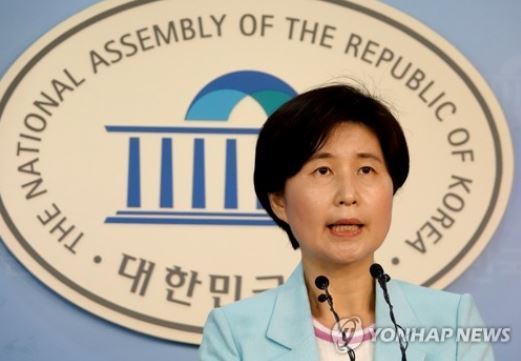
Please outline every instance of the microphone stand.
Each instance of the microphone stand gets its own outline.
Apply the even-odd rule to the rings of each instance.
[[[349,357],[350,361],[355,361],[356,356],[354,350],[349,346],[349,342],[351,338],[347,339],[346,333],[344,329],[340,326],[340,319],[337,313],[334,308],[333,303],[333,299],[331,295],[328,290],[329,283],[329,279],[324,276],[318,276],[315,280],[315,284],[319,289],[324,290],[325,293],[319,295],[317,300],[321,303],[327,301],[329,308],[333,315],[337,326],[340,333],[341,333],[343,342],[344,342],[343,346],[347,348],[347,353]]]
[[[391,304],[386,283],[390,281],[390,276],[384,272],[382,267],[378,263],[374,263],[370,268],[370,272],[372,276],[378,283],[384,294],[384,299],[388,306],[389,310],[390,318],[394,326],[395,331],[398,338],[399,346],[402,358],[400,359],[403,361],[407,361],[406,354],[406,350],[408,346],[408,342],[405,336],[405,330],[396,321],[393,309],[393,305]]]

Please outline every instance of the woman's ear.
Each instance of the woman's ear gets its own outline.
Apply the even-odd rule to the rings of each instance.
[[[283,221],[287,223],[288,223],[287,218],[285,204],[285,200],[283,194],[279,192],[275,193],[270,193],[268,194],[270,205],[273,211],[278,218]]]

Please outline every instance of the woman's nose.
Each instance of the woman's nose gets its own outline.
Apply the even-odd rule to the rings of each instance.
[[[342,176],[344,177],[339,177],[336,186],[335,204],[341,206],[349,206],[358,204],[359,200],[356,184],[355,180],[350,176]]]

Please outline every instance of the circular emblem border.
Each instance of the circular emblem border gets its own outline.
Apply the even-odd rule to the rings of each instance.
[[[478,102],[487,120],[494,142],[496,166],[496,177],[489,205],[481,222],[473,235],[463,249],[443,268],[422,284],[429,287],[451,270],[468,252],[478,240],[489,221],[499,197],[499,190],[503,175],[503,160],[498,131],[495,125],[493,116],[484,98],[467,74],[444,51],[420,34],[409,27],[383,14],[347,0],[318,0],[323,2],[338,5],[374,18],[391,26],[420,42],[446,63],[458,74]],[[201,327],[169,321],[149,316],[123,307],[109,301],[81,287],[54,268],[39,255],[24,238],[10,217],[0,194],[0,213],[14,236],[29,255],[47,271],[64,284],[92,301],[129,317],[164,327],[195,333],[202,333]],[[94,24],[111,16],[136,7],[156,2],[161,0],[137,0],[112,8],[83,21],[56,38],[37,53],[22,69],[16,76],[9,86],[0,102],[0,120],[6,105],[18,85],[34,66],[48,53],[61,43],[80,31]]]

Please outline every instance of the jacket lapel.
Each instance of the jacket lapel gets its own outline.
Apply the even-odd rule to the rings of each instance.
[[[408,302],[404,293],[400,286],[399,282],[391,281],[387,284],[390,299],[396,319],[397,323],[405,329],[410,328],[417,328],[422,326],[418,318]],[[383,342],[382,338],[385,340],[389,338],[384,333],[377,337],[375,345],[374,361],[401,360],[401,354],[399,344],[396,338],[389,342]],[[376,312],[375,317],[376,319],[375,326],[377,330],[394,329],[389,313],[389,308],[384,298],[383,292],[379,286],[375,284],[376,288]],[[409,343],[406,353],[408,360],[421,361],[425,359],[425,353],[420,349],[418,344]]]
[[[285,284],[280,289],[277,296],[267,331],[267,337],[273,341],[286,348],[287,352],[282,353],[276,360],[303,360],[315,361],[319,360],[319,356],[312,325],[312,318],[301,264],[299,264]]]

